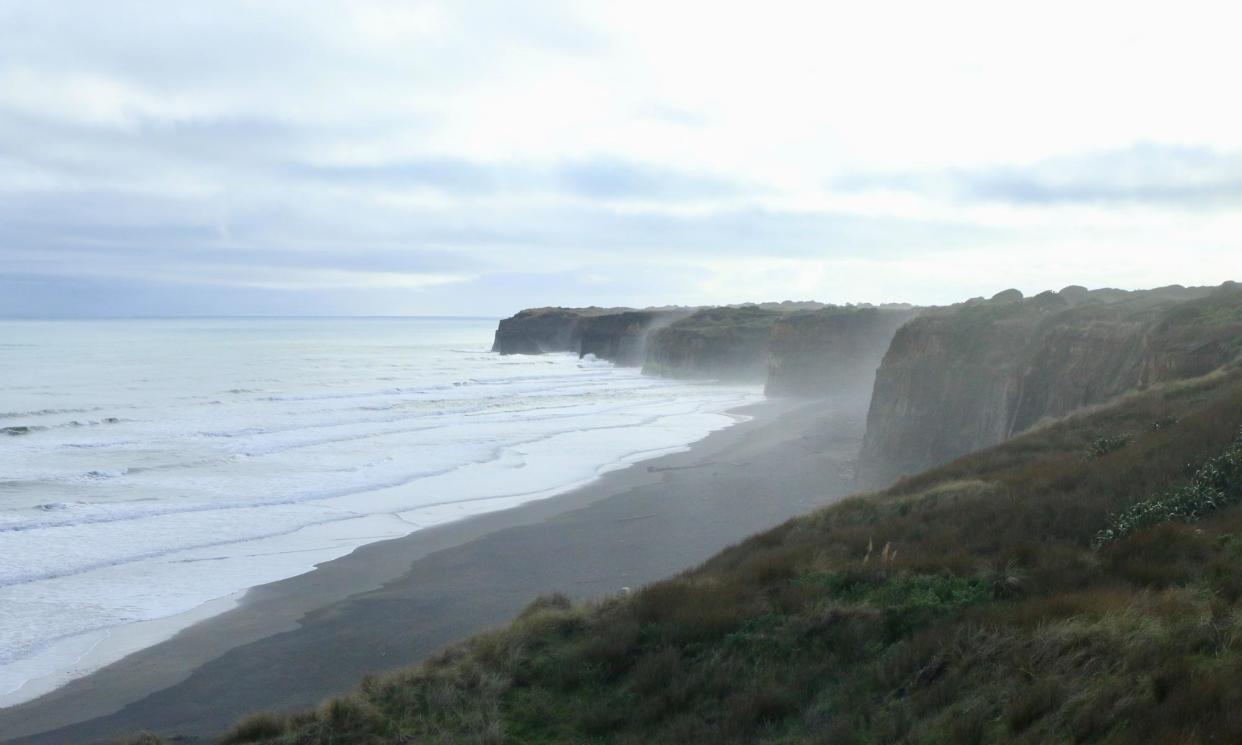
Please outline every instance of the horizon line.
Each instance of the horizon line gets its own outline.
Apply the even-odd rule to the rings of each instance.
[[[272,315],[247,314],[243,315],[128,315],[106,316],[76,315],[50,316],[0,316],[0,321],[106,321],[129,320],[312,320],[369,319],[484,320],[500,320],[503,316],[443,315],[420,314],[400,315],[389,314],[359,315]]]

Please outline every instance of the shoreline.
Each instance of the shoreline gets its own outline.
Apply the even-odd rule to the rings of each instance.
[[[0,715],[8,708],[19,706],[49,694],[108,665],[174,637],[182,631],[238,607],[249,589],[204,602],[188,610],[173,615],[101,630],[78,637],[70,638],[67,642],[81,641],[86,648],[76,657],[71,665],[27,680],[21,687],[0,695]],[[86,673],[74,673],[77,668],[87,668]]]
[[[27,738],[26,742],[88,742],[142,729],[192,738],[215,735],[241,714],[259,708],[300,708],[354,687],[363,674],[411,664],[449,643],[506,621],[541,592],[562,590],[576,599],[596,597],[668,576],[698,563],[746,536],[852,492],[849,470],[862,434],[859,412],[835,412],[832,403],[772,400],[735,408],[728,413],[749,417],[674,452],[607,470],[589,483],[552,496],[366,545],[303,574],[248,590],[236,607],[195,624],[168,639],[26,703],[0,710],[0,740]],[[770,484],[771,496],[753,498]]]
[[[469,498],[427,503],[400,512],[363,514],[335,523],[310,525],[288,534],[237,543],[256,552],[270,551],[287,555],[301,553],[308,556],[294,572],[284,572],[163,616],[98,629],[55,640],[32,657],[16,661],[14,668],[31,667],[33,673],[16,688],[0,691],[0,716],[7,710],[33,701],[144,649],[157,645],[193,626],[237,607],[248,592],[317,570],[321,566],[347,556],[367,545],[404,538],[412,534],[483,515],[513,509],[527,503],[545,500],[586,487],[608,473],[684,450],[716,431],[736,426],[751,417],[741,412],[763,401],[756,392],[748,403],[734,404],[728,409],[708,412],[721,421],[689,443],[659,444],[626,452],[594,468],[592,473],[575,473],[572,480],[526,492],[490,493]],[[384,487],[365,493],[373,499],[375,494],[400,491],[402,487]],[[291,542],[305,547],[279,550]],[[55,668],[47,668],[48,659],[57,661]],[[312,538],[297,538],[311,533]]]

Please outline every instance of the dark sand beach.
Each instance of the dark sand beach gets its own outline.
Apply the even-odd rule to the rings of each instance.
[[[509,620],[537,595],[558,590],[578,599],[601,597],[678,573],[749,535],[844,496],[852,490],[854,463],[864,427],[864,413],[830,404],[776,400],[743,409],[752,419],[711,435],[684,452],[638,463],[563,495],[363,547],[309,573],[248,591],[239,606],[29,703],[0,710],[0,741],[28,743],[81,743],[103,741],[144,729],[184,742],[216,736],[242,714],[258,709],[291,709],[315,705],[327,696],[353,689],[364,675],[415,663],[448,643]]]

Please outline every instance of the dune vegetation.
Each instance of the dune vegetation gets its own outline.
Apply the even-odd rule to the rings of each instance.
[[[1126,396],[1113,404],[1043,425],[1015,439],[897,483],[886,491],[854,497],[751,538],[692,570],[629,594],[577,606],[558,594],[537,599],[510,626],[459,643],[418,667],[367,678],[354,693],[297,714],[258,713],[238,723],[224,743],[780,743],[1214,743],[1242,741],[1242,512],[1235,506],[1241,487],[1242,369],[1236,368]],[[1191,511],[1149,509],[1154,505],[1211,493]],[[1133,514],[1145,516],[1126,530],[1117,528]]]

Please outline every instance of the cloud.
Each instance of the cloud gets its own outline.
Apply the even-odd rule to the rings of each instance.
[[[1146,204],[1195,209],[1227,207],[1242,202],[1242,152],[1219,152],[1210,148],[1146,143],[1120,149],[1083,153],[1051,158],[1027,165],[922,172],[853,174],[832,181],[832,187],[854,191],[877,190],[909,191],[935,197],[945,197],[961,201],[1002,202],[1034,206],[1073,204]]]
[[[590,199],[685,199],[739,194],[745,187],[711,175],[685,172],[611,157],[588,159],[544,165],[505,163],[483,163],[461,158],[437,157],[362,165],[317,165],[300,163],[287,166],[286,173],[297,178],[308,178],[331,184],[377,185],[410,189],[428,189],[456,195],[485,196],[498,194],[557,195]]]
[[[0,284],[0,314],[275,312],[510,312],[515,306],[553,303],[650,304],[779,299],[786,293],[835,300],[902,299],[951,301],[978,290],[977,267],[1004,267],[1005,284],[1086,281],[1034,266],[1060,262],[1084,272],[1082,257],[1112,261],[1119,245],[1144,264],[1107,285],[1175,272],[1159,251],[1170,246],[1201,274],[1169,276],[1167,282],[1242,275],[1238,202],[1242,194],[1242,108],[1230,94],[1242,52],[1231,40],[1233,6],[1208,4],[1174,17],[1119,2],[1089,9],[1057,0],[1015,19],[984,2],[904,8],[898,25],[891,8],[774,2],[763,8],[712,3],[391,0],[231,0],[175,7],[135,0],[40,3],[0,0]]]

